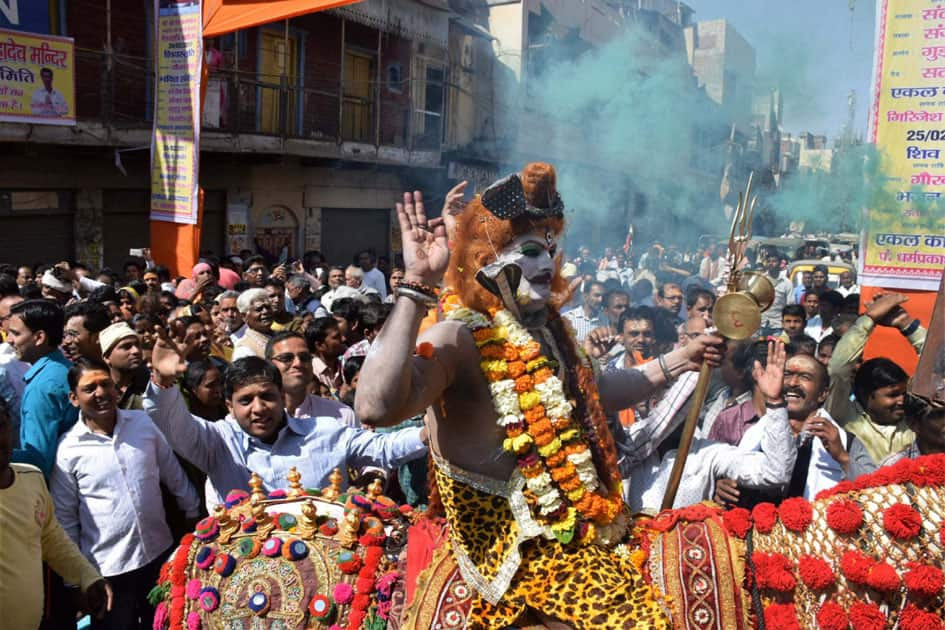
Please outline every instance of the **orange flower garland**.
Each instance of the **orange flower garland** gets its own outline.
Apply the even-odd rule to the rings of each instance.
[[[494,311],[491,320],[482,314],[463,307],[449,309],[446,317],[464,322],[480,350],[480,367],[489,384],[500,425],[505,429],[504,449],[516,455],[519,469],[526,481],[527,495],[535,518],[553,531],[561,542],[570,542],[610,544],[622,538],[626,530],[625,509],[619,489],[619,476],[601,483],[585,430],[573,417],[574,404],[565,397],[563,384],[553,373],[554,362],[541,354],[541,345],[506,311]]]

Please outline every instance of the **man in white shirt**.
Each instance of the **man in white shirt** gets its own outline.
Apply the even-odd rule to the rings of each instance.
[[[762,336],[776,336],[781,334],[782,330],[781,318],[783,309],[788,303],[789,297],[793,297],[793,287],[790,280],[781,275],[781,267],[780,258],[776,252],[767,252],[764,258],[764,266],[766,275],[774,287],[774,296],[772,304],[762,315]]]
[[[784,374],[784,393],[790,425],[798,447],[798,459],[786,490],[778,499],[802,496],[811,500],[821,491],[832,487],[842,480],[854,478],[877,468],[864,446],[857,438],[841,429],[822,406],[827,398],[830,381],[826,367],[812,356],[797,353],[787,361]],[[739,445],[741,449],[750,451],[759,448],[761,435],[755,425],[747,431]]]
[[[590,332],[607,324],[601,312],[605,290],[603,283],[594,280],[585,282],[581,307],[569,310],[561,316],[568,320],[575,330],[575,335],[578,342],[582,344]]]
[[[119,410],[117,389],[107,366],[85,359],[80,359],[69,371],[70,400],[80,411],[80,419],[61,439],[50,483],[56,514],[65,531],[97,569],[110,580],[115,595],[113,608],[98,627],[109,629],[150,628],[154,611],[146,598],[157,578],[161,565],[174,541],[165,519],[161,490],[162,484],[176,497],[178,505],[188,518],[195,519],[199,513],[199,498],[163,435],[144,412]]]
[[[31,113],[36,116],[59,118],[68,115],[68,103],[63,95],[52,87],[53,79],[53,73],[51,69],[45,67],[41,69],[40,74],[43,86],[34,90],[31,100]]]
[[[366,250],[359,253],[359,264],[363,273],[363,285],[373,289],[380,294],[382,301],[387,297],[387,282],[384,275],[376,266],[376,261],[374,255],[370,252]]]
[[[746,486],[764,488],[784,486],[789,482],[797,453],[788,419],[782,390],[786,356],[783,342],[770,342],[766,367],[755,362],[753,377],[765,398],[766,412],[759,422],[762,433],[762,450],[746,453],[729,444],[698,438],[693,440],[673,507],[681,507],[712,498],[716,479],[729,477]],[[625,495],[632,512],[646,511],[652,513],[659,512],[676,455],[676,450],[669,451],[660,461],[657,451],[658,445],[674,431],[679,422],[670,422],[657,433],[651,433],[648,447],[631,450],[618,447],[625,456],[621,464],[622,477],[629,477],[629,493],[625,485]],[[638,423],[645,426],[649,423],[648,419]]]

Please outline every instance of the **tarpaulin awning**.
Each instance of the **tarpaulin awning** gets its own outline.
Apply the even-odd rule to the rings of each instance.
[[[360,0],[203,0],[203,37],[213,37],[263,24],[275,22],[302,15],[352,4]]]

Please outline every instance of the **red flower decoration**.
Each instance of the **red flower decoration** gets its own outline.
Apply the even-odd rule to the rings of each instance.
[[[849,623],[849,619],[846,612],[843,607],[833,601],[828,601],[823,604],[818,612],[816,617],[817,623],[821,630],[847,630]]]
[[[901,540],[907,540],[916,537],[921,529],[922,519],[918,512],[912,507],[908,505],[899,503],[891,506],[883,511],[883,524],[885,529],[894,537]]]
[[[756,580],[759,587],[784,592],[792,590],[796,586],[796,581],[791,571],[792,567],[790,560],[782,554],[776,553],[754,552],[751,557],[755,567]]]
[[[840,564],[841,570],[848,580],[857,584],[865,585],[871,568],[875,564],[874,560],[855,550],[851,550],[843,554]]]
[[[914,465],[916,469],[914,474],[917,485],[945,485],[945,460],[931,457],[916,460]]]
[[[760,503],[754,507],[751,514],[754,522],[755,528],[759,533],[765,534],[770,533],[776,522],[777,514],[777,508],[771,503]]]
[[[827,506],[826,515],[827,524],[835,531],[840,534],[851,534],[857,531],[862,524],[863,520],[863,512],[859,504],[849,499],[841,498],[832,502]]]
[[[940,569],[933,566],[916,563],[910,563],[909,569],[903,577],[906,586],[910,593],[919,597],[933,597],[939,595],[945,585],[945,573]]]
[[[803,582],[811,589],[817,591],[821,591],[827,589],[835,583],[835,576],[831,567],[827,562],[819,558],[808,555],[800,557],[798,564],[799,574]]]
[[[745,538],[749,529],[751,524],[750,513],[747,509],[736,507],[723,513],[722,517],[723,523],[729,533],[739,538]]]
[[[945,485],[945,454],[923,456],[913,460],[902,460],[896,464],[882,468],[874,473],[867,475],[862,475],[853,482],[843,481],[830,489],[819,492],[816,499],[821,499],[860,490],[894,484],[912,483],[919,486],[938,485]]]
[[[886,623],[886,617],[879,607],[873,604],[862,602],[856,602],[850,606],[849,613],[849,618],[855,630],[884,630]]]
[[[943,524],[940,528],[939,532],[939,536],[941,544],[945,546],[945,524]]]
[[[784,524],[786,528],[794,532],[803,532],[812,521],[813,511],[810,503],[802,497],[790,498],[783,501],[778,509],[782,523]]]
[[[899,575],[893,567],[886,562],[878,562],[872,566],[868,573],[866,582],[869,587],[878,591],[891,592],[899,589],[901,582]]]
[[[794,604],[772,604],[768,605],[764,612],[765,627],[781,630],[801,630],[801,627],[797,619]]]
[[[691,522],[701,522],[718,513],[718,510],[701,503],[678,509],[679,517],[684,520]]]
[[[942,622],[936,614],[922,610],[910,603],[903,610],[899,617],[899,622],[901,630],[940,630],[944,627]]]

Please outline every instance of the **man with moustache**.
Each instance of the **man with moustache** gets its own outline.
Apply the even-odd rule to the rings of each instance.
[[[111,377],[119,393],[118,408],[123,410],[142,409],[143,395],[148,382],[149,372],[143,358],[140,339],[135,331],[126,322],[119,322],[111,325],[100,333],[99,337],[103,360],[110,370]]]
[[[784,498],[801,497],[813,500],[819,492],[832,487],[842,480],[850,480],[876,469],[876,465],[861,441],[838,426],[822,406],[827,398],[830,382],[826,369],[814,356],[797,354],[787,360],[784,368],[783,395],[792,434],[797,446],[797,460],[786,488],[767,488],[760,491],[742,491],[729,479],[718,483],[717,494],[726,502],[737,503],[743,507],[751,507],[761,501],[778,502]],[[746,431],[739,444],[741,451],[754,452],[763,449],[761,430],[755,424]]]
[[[266,291],[261,288],[254,288],[241,293],[235,304],[246,324],[246,331],[240,339],[234,342],[233,360],[250,356],[263,357],[265,352],[265,348],[271,335],[274,311]]]

